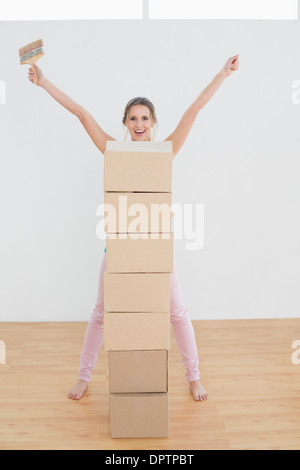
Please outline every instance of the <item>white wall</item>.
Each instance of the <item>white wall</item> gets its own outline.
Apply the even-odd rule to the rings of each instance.
[[[18,49],[29,42],[43,37],[46,53],[38,64],[51,81],[91,112],[105,131],[119,140],[123,140],[124,132],[121,122],[125,105],[134,96],[145,95],[155,103],[160,126],[156,140],[162,140],[173,131],[185,110],[221,68],[230,56],[240,53],[240,69],[226,80],[213,98],[200,113],[184,146],[174,160],[173,177],[173,203],[204,204],[205,240],[202,251],[186,251],[186,240],[176,240],[175,255],[184,300],[192,319],[298,317],[300,309],[299,281],[300,277],[300,231],[299,140],[300,104],[292,101],[293,83],[300,78],[300,40],[299,21],[211,20],[105,20],[91,21],[0,22],[1,80],[6,102],[0,101],[0,207],[1,221],[0,244],[0,321],[84,321],[89,319],[97,297],[98,278],[105,242],[96,238],[96,209],[103,200],[103,158],[77,119],[57,103],[43,90],[30,83],[27,78],[28,66],[20,66]]]

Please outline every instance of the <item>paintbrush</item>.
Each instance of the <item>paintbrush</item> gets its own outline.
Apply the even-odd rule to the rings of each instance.
[[[21,66],[23,64],[27,64],[32,65],[38,61],[42,56],[44,53],[44,47],[43,40],[39,39],[19,49],[20,62]],[[38,81],[38,78],[35,70],[33,66],[34,74],[35,72],[35,77],[33,81],[36,85]]]

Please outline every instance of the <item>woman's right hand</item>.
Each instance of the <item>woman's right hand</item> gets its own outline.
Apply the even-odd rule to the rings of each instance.
[[[28,77],[31,82],[34,83],[35,75],[38,78],[37,85],[42,87],[44,82],[46,79],[41,69],[35,64],[33,64],[33,68],[30,68],[28,72]]]

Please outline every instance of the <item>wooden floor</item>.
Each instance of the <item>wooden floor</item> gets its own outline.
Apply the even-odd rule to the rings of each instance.
[[[300,366],[292,363],[292,342],[300,338],[300,320],[296,319],[193,321],[200,358],[201,381],[207,390],[210,398],[204,402],[194,402],[185,381],[183,364],[172,332],[172,346],[169,357],[170,437],[162,439],[110,439],[109,428],[108,354],[102,348],[92,381],[83,399],[78,402],[67,400],[67,393],[76,380],[79,359],[86,323],[0,323],[0,340],[5,341],[7,354],[6,365],[0,365],[0,449],[100,449],[113,450],[130,449],[169,450],[224,449],[300,449]]]

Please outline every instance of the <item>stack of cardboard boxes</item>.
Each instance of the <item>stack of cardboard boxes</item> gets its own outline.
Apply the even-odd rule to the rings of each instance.
[[[110,426],[111,438],[156,437],[167,437],[169,432],[168,363],[168,351],[170,347],[170,276],[173,271],[172,184],[172,165],[173,155],[171,142],[126,142],[108,141],[104,157],[104,201],[107,214],[106,225],[106,271],[104,275],[104,323],[105,347],[109,355]]]

